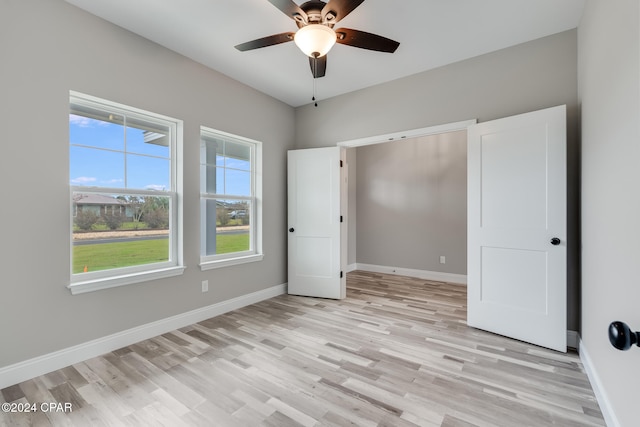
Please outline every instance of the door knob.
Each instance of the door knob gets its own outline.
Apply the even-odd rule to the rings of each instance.
[[[555,246],[559,245],[561,242],[561,240],[559,238],[555,237],[553,237],[550,241],[551,244]]]
[[[294,232],[295,231],[293,227],[291,227],[291,229],[290,227],[288,231],[290,232]]]
[[[626,323],[619,321],[613,321],[609,327],[609,340],[614,347],[619,350],[627,350],[631,348],[633,344],[640,346],[640,332],[633,332]]]

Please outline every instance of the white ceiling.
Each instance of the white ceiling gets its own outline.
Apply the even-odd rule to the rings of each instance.
[[[586,0],[366,0],[336,26],[356,29],[381,35],[401,43],[394,54],[374,52],[338,44],[328,54],[326,76],[316,80],[318,99],[324,99],[409,75],[577,27]],[[307,57],[291,42],[246,52],[236,51],[235,45],[258,38],[297,29],[294,22],[266,0],[65,0],[70,3],[231,77],[294,107],[310,103],[313,89],[313,81]]]

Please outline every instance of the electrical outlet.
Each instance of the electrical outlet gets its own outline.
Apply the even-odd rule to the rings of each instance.
[[[440,256],[439,262],[441,263],[439,264],[444,264],[446,263],[446,259],[445,256]]]
[[[202,292],[208,292],[209,288],[209,285],[208,280],[203,280],[202,283]]]

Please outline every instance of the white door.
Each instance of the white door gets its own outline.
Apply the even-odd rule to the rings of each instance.
[[[470,126],[468,130],[468,325],[559,351],[566,352],[566,114],[565,105]]]
[[[290,150],[288,155],[288,294],[327,298],[340,299],[346,297],[346,276],[342,273],[341,262],[341,181],[341,149],[336,147],[314,149]]]

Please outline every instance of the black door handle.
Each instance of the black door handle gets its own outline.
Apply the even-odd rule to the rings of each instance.
[[[289,227],[289,232],[294,232],[295,231],[293,227],[291,227],[290,229]]]
[[[555,246],[559,245],[561,242],[561,240],[559,238],[555,237],[553,237],[550,241],[551,244]]]
[[[614,347],[619,350],[628,350],[635,344],[640,347],[640,332],[633,332],[626,323],[619,321],[613,321],[609,327],[609,340]]]

